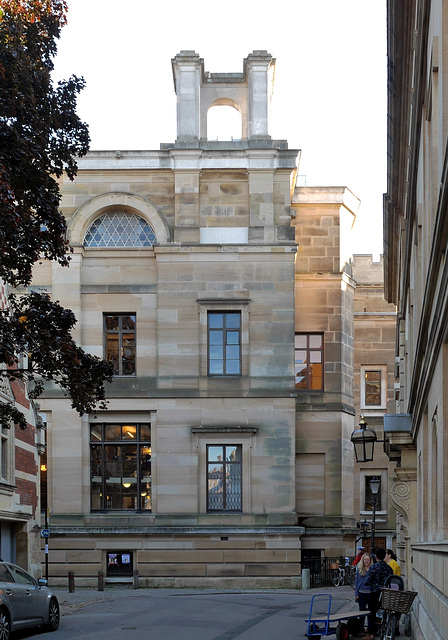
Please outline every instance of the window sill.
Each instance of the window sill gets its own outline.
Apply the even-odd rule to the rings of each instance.
[[[12,495],[16,490],[16,486],[14,485],[9,484],[8,482],[4,480],[0,480],[0,494],[8,495]]]

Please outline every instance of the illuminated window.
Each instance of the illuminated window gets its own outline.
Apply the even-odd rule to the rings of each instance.
[[[151,510],[151,429],[150,424],[117,424],[102,423],[90,425],[91,481],[91,510]]]
[[[242,511],[242,445],[207,445],[207,511]]]
[[[323,334],[314,334],[296,333],[295,338],[295,388],[298,390],[307,390],[322,391],[324,387],[324,381],[323,370],[324,366],[323,351]]]
[[[387,367],[382,365],[363,365],[361,368],[361,408],[366,409],[373,409],[378,408],[385,409],[387,405]]]

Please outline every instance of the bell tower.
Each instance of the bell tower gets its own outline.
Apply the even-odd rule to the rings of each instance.
[[[202,146],[207,140],[207,113],[210,108],[217,105],[225,105],[233,107],[240,112],[242,120],[242,141],[249,142],[251,147],[256,147],[258,142],[270,140],[269,128],[270,106],[274,81],[275,60],[267,51],[258,50],[249,54],[244,60],[242,73],[210,73],[204,71],[204,62],[195,51],[181,51],[172,61],[175,90],[177,97],[177,135],[176,146]]]

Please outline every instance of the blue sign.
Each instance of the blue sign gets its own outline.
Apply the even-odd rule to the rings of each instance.
[[[49,538],[50,536],[50,530],[47,528],[45,528],[41,530],[41,537],[45,538]]]

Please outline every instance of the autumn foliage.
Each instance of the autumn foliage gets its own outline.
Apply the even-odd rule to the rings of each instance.
[[[104,380],[111,380],[111,368],[107,363],[86,353],[75,344],[70,333],[76,321],[74,315],[44,294],[35,293],[24,295],[31,283],[33,266],[43,259],[55,260],[66,267],[69,263],[69,248],[66,238],[66,222],[59,210],[60,194],[57,180],[64,172],[73,180],[77,170],[76,158],[86,154],[89,144],[88,128],[76,114],[77,96],[84,86],[84,79],[74,76],[54,86],[51,75],[61,29],[66,22],[67,6],[65,0],[1,0],[0,9],[0,278],[16,292],[10,295],[9,308],[0,310],[0,368],[3,362],[3,375],[30,380],[32,396],[38,397],[45,380],[56,382],[72,400],[72,405],[81,413],[89,411],[105,397]],[[0,418],[5,426],[13,420],[24,426],[23,416],[9,404],[0,404]],[[32,370],[24,372],[17,367],[17,354],[24,351],[33,353]]]

